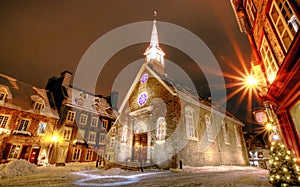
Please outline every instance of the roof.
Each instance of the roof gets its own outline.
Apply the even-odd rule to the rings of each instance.
[[[29,84],[25,83],[6,75],[0,73],[0,88],[3,92],[3,89],[7,94],[6,101],[0,104],[0,106],[5,107],[12,109],[20,110],[28,112],[55,118],[59,118],[59,116],[55,106],[53,98],[50,92],[42,88],[38,88]],[[45,105],[40,111],[34,110],[34,105],[36,101],[40,101]]]
[[[68,94],[66,105],[77,108],[97,114],[101,114],[102,116],[106,116],[112,118],[116,118],[116,116],[114,112],[106,98],[86,92],[80,89],[78,89],[74,87],[69,86],[67,89],[67,96]]]

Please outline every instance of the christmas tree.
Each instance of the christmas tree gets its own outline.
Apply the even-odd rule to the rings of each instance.
[[[271,157],[269,161],[270,166],[269,173],[269,182],[275,186],[300,186],[300,174],[299,167],[296,162],[296,158],[295,158],[290,150],[283,144],[278,141],[273,141],[270,150],[270,155]]]

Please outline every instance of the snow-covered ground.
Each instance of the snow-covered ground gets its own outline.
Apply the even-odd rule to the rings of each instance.
[[[82,186],[153,186],[157,187],[170,186],[180,187],[191,186],[238,186],[242,187],[267,186],[271,186],[268,182],[268,171],[259,168],[253,167],[223,166],[214,167],[210,166],[202,167],[192,167],[186,166],[181,170],[177,169],[173,169],[169,171],[149,170],[144,170],[144,172],[136,171],[126,171],[118,168],[114,168],[107,170],[99,169],[95,168],[95,163],[73,163],[63,167],[48,166],[37,168],[37,172],[33,174],[25,176],[7,177],[0,179],[0,186]]]

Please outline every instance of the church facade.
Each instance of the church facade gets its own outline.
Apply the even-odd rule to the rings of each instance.
[[[197,93],[194,93],[187,88],[171,78],[164,72],[165,68],[164,56],[165,54],[159,46],[156,22],[154,20],[150,45],[144,54],[146,57],[145,62],[138,73],[119,110],[119,116],[109,132],[107,137],[108,141],[106,149],[106,157],[109,162],[119,165],[148,166],[156,166],[160,168],[176,168],[180,164],[192,166],[217,165],[249,165],[242,129],[244,124],[226,111],[212,105],[208,102],[200,99]]]

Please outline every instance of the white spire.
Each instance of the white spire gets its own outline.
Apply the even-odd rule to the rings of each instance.
[[[151,36],[150,45],[146,50],[144,54],[146,57],[146,62],[148,63],[152,62],[153,63],[152,61],[156,61],[156,63],[158,62],[163,69],[164,67],[164,57],[165,53],[163,52],[159,46],[158,34],[157,30],[156,21],[156,16],[157,14],[155,10],[154,12],[154,18],[152,30]]]

